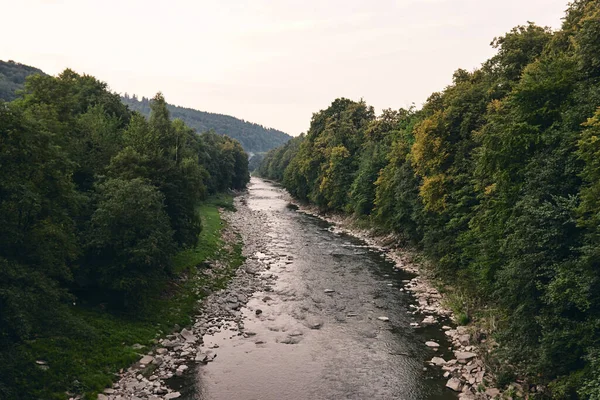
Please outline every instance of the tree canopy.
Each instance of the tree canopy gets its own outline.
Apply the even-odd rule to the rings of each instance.
[[[35,74],[27,78],[22,92],[11,103],[0,101],[0,356],[4,360],[0,368],[0,398],[41,398],[34,387],[21,378],[18,363],[30,355],[19,353],[20,343],[50,336],[73,337],[86,329],[72,310],[72,305],[82,302],[90,304],[105,304],[108,312],[144,315],[146,304],[161,294],[161,288],[176,274],[171,265],[176,252],[196,245],[202,227],[197,205],[209,194],[244,188],[249,180],[247,155],[236,140],[210,132],[199,135],[180,120],[172,120],[164,97],[159,93],[150,101],[151,111],[149,120],[127,108],[117,94],[108,91],[107,85],[91,76],[78,74],[68,69],[56,77]]]
[[[337,98],[329,107],[314,114],[308,133],[267,154],[258,170],[263,176],[281,181],[294,196],[315,203],[323,209],[353,213],[395,233],[423,249],[433,262],[437,274],[449,283],[463,288],[494,312],[498,347],[494,356],[502,361],[496,371],[500,377],[518,373],[535,383],[547,383],[556,398],[599,398],[600,311],[599,198],[600,70],[600,2],[581,0],[570,3],[562,29],[556,32],[531,24],[517,27],[492,42],[498,53],[474,71],[456,70],[451,86],[432,94],[420,110],[386,110],[377,117],[366,103]]]

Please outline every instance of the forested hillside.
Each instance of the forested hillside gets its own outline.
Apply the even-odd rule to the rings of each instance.
[[[186,303],[181,298],[166,310],[156,305],[178,294],[185,285],[185,276],[173,261],[180,251],[195,248],[202,229],[199,206],[208,195],[244,187],[249,180],[247,155],[237,141],[214,133],[197,134],[180,120],[171,120],[165,99],[160,93],[150,100],[150,119],[128,109],[117,94],[109,92],[106,84],[91,77],[66,70],[58,76],[35,75],[28,78],[23,95],[8,103],[0,100],[0,360],[0,399],[35,399],[66,398],[66,393],[93,393],[103,389],[114,372],[136,360],[138,356],[130,341],[141,336],[152,340],[159,329],[170,329],[154,322],[155,314],[160,312],[166,324],[180,314]]]
[[[200,111],[168,104],[167,106],[173,118],[181,119],[185,123],[199,133],[212,130],[219,134],[228,136],[239,141],[247,152],[256,153],[261,153],[282,145],[291,137],[285,133],[271,128],[266,128],[261,125],[245,121],[231,116]],[[127,94],[121,98],[125,104],[131,109],[139,112],[146,116],[150,114],[150,99],[143,97],[140,101],[136,96],[130,97]]]
[[[172,119],[179,119],[198,133],[202,133],[211,130],[221,135],[226,135],[240,142],[245,151],[252,153],[263,153],[273,148],[280,146],[290,139],[289,135],[276,129],[266,128],[261,125],[249,122],[227,115],[212,113],[166,104]],[[17,98],[17,92],[23,89],[26,77],[33,74],[40,74],[45,75],[43,71],[33,67],[11,61],[6,62],[0,60],[0,99],[10,101]],[[137,111],[148,118],[151,111],[151,100],[143,96],[140,101],[135,95],[131,97],[126,94],[120,98],[132,111]]]
[[[354,213],[422,248],[434,264],[437,275],[467,300],[454,304],[461,324],[474,319],[498,344],[493,353],[500,386],[512,381],[517,373],[528,383],[545,383],[554,398],[600,399],[600,1],[578,0],[570,4],[561,30],[555,32],[532,24],[520,26],[491,42],[498,52],[475,71],[456,70],[451,86],[432,94],[421,109],[385,110],[379,117],[367,103],[338,98],[328,108],[313,115],[309,132],[268,153],[259,169],[261,175],[281,181],[293,195],[328,210]]]
[[[4,61],[0,60],[0,100],[10,101],[18,97],[17,96],[16,91],[23,89],[26,77],[35,74],[44,74],[41,70],[22,64],[12,61]]]

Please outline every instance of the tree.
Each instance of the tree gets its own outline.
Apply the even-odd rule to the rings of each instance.
[[[157,289],[161,280],[165,278],[175,246],[168,216],[165,210],[164,195],[153,186],[140,178],[130,180],[110,179],[98,186],[98,200],[97,207],[92,216],[87,234],[86,248],[88,252],[87,266],[90,270],[90,274],[101,287],[118,295],[122,305],[130,308],[143,306],[143,301],[152,291]]]

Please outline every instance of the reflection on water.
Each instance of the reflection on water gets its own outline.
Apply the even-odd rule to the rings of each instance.
[[[299,212],[284,199],[282,189],[253,177],[247,202],[249,208],[267,213],[267,226],[257,227],[257,231],[269,238],[269,250],[286,257],[289,262],[274,262],[270,270],[277,278],[272,292],[255,294],[244,310],[246,332],[252,332],[251,337],[235,336],[226,330],[213,336],[205,336],[205,346],[218,344],[218,361],[197,368],[195,388],[189,398],[209,400],[396,399],[456,399],[455,394],[444,388],[443,371],[429,367],[426,362],[435,355],[444,356],[444,351],[435,352],[424,345],[425,341],[433,339],[445,345],[444,335],[436,327],[413,329],[410,325],[416,318],[408,313],[412,297],[399,289],[410,275],[395,271],[382,255],[355,238],[331,232],[326,222]],[[389,317],[389,322],[378,320],[382,316]],[[268,302],[262,301],[267,295],[271,298]],[[263,314],[255,315],[259,307]]]

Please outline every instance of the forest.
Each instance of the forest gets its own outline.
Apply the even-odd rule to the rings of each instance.
[[[43,71],[36,68],[18,63],[11,60],[7,61],[0,60],[0,99],[7,101],[11,101],[18,97],[16,92],[24,87],[26,77],[35,74],[40,74],[44,75]]]
[[[151,340],[161,327],[153,318],[160,311],[166,323],[181,313],[181,301],[160,310],[154,306],[177,294],[185,285],[184,271],[174,262],[181,253],[195,248],[202,231],[202,202],[227,191],[243,189],[249,180],[247,155],[237,140],[211,132],[199,135],[179,119],[172,120],[164,97],[159,93],[149,102],[150,114],[148,119],[124,105],[119,95],[108,90],[107,85],[91,76],[78,74],[68,69],[56,77],[36,73],[27,78],[23,91],[11,102],[0,101],[0,359],[0,399],[65,398],[66,393],[96,393],[110,383],[112,374],[136,360],[137,352],[122,345],[141,337]]]
[[[500,386],[519,378],[525,382],[545,384],[553,398],[600,399],[600,1],[580,0],[570,3],[560,30],[555,31],[529,23],[515,28],[490,43],[498,52],[474,71],[456,70],[450,85],[430,96],[421,109],[384,110],[379,116],[362,100],[336,99],[329,107],[314,114],[308,132],[267,153],[257,173],[281,182],[295,198],[313,203],[325,211],[348,213],[400,238],[398,244],[416,246],[428,257],[436,275],[464,299],[456,308],[458,323],[480,323],[497,344],[492,353]]]
[[[240,142],[245,151],[249,153],[263,153],[273,148],[283,145],[291,137],[285,133],[272,128],[266,128],[261,125],[239,119],[232,116],[201,111],[173,105],[166,103],[172,119],[179,119],[198,133],[205,132],[211,130],[221,135],[226,135]],[[18,92],[24,88],[26,76],[38,74],[46,75],[42,70],[16,62],[0,60],[0,99],[11,101],[18,97]],[[132,111],[136,111],[149,118],[151,111],[151,99],[144,97],[140,99],[135,95],[129,96],[126,92],[120,99]]]
[[[282,145],[290,139],[289,135],[281,131],[226,115],[206,112],[188,108],[168,104],[167,106],[173,118],[181,119],[184,123],[198,132],[202,132],[212,130],[219,134],[227,135],[232,138],[239,141],[243,148],[249,153],[263,153],[271,149]],[[122,97],[122,101],[131,109],[139,112],[144,115],[148,116],[150,112],[150,99],[143,97],[139,100],[136,95],[130,96],[126,94]]]

